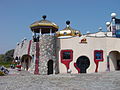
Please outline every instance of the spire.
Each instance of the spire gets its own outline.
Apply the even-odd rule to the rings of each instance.
[[[68,20],[66,22],[68,28],[70,25],[70,21]]]
[[[43,20],[45,20],[47,16],[45,15],[42,16]]]

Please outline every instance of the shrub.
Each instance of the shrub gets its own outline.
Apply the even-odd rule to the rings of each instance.
[[[6,74],[4,72],[0,71],[0,76],[4,76]]]

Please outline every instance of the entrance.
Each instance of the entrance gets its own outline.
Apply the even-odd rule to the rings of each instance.
[[[53,60],[49,60],[47,64],[48,68],[48,75],[51,74],[53,74]]]
[[[21,60],[21,64],[24,69],[27,70],[28,70],[31,64],[31,59],[33,58],[29,55],[23,55]]]
[[[110,66],[110,69],[113,70],[120,70],[120,53],[117,51],[112,51],[109,53],[109,57],[112,62]]]
[[[117,70],[120,70],[120,60],[117,60]]]
[[[87,68],[90,66],[90,61],[88,57],[84,56],[80,56],[77,60],[76,64],[79,69],[80,69],[80,73],[86,73]]]

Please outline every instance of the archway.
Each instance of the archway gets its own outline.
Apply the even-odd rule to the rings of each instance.
[[[86,71],[90,64],[90,61],[88,57],[84,56],[81,56],[77,59],[76,64],[79,69],[80,69],[80,73],[86,73]]]
[[[48,75],[51,74],[53,74],[53,60],[49,60],[47,64],[48,68]]]
[[[20,59],[16,56],[15,59],[16,60]]]
[[[23,55],[21,60],[21,64],[24,69],[27,70],[28,70],[31,64],[31,61],[32,57],[31,56],[26,54],[27,55]]]
[[[120,53],[117,51],[112,51],[109,53],[109,57],[112,62],[112,65],[114,66],[109,66],[112,68],[113,67],[114,70],[120,70]]]
[[[19,62],[19,59],[16,55],[14,62],[17,63]]]

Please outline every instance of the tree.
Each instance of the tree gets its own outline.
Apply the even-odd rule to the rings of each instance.
[[[13,59],[14,49],[10,49],[12,50],[7,51],[4,56],[4,61],[7,62],[14,60]]]
[[[4,54],[0,54],[0,62],[3,62],[4,60]]]

